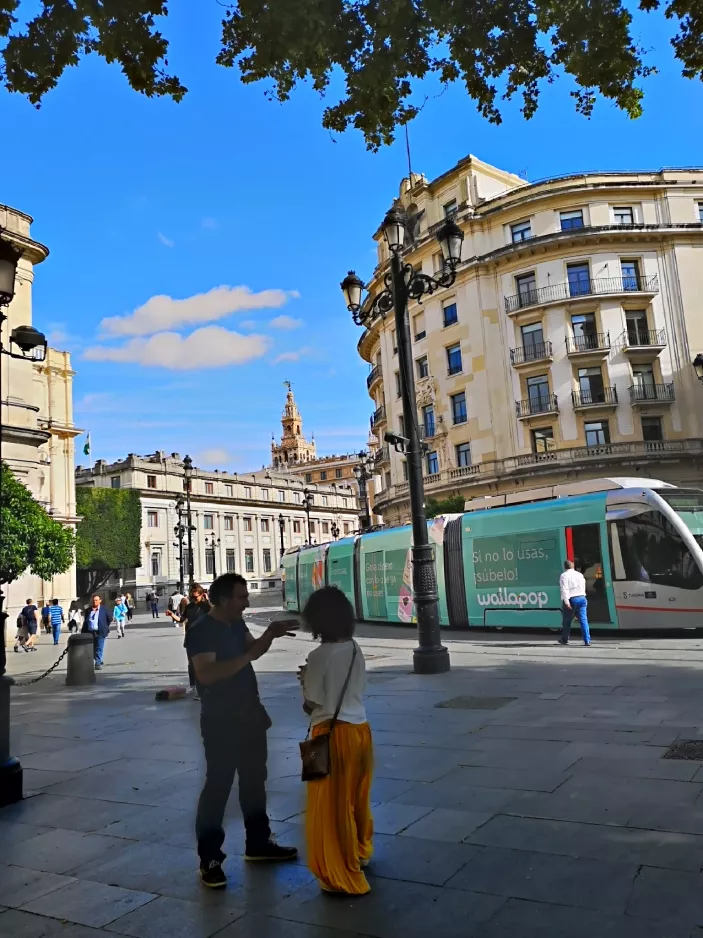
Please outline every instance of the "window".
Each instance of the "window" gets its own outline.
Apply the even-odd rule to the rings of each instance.
[[[571,211],[564,211],[560,212],[560,225],[562,231],[574,229],[583,228],[584,226],[583,214],[582,210],[575,210]]]
[[[251,487],[245,485],[244,490],[244,497],[247,498],[251,498],[252,496],[252,491]]]
[[[443,306],[443,315],[444,327],[447,327],[458,322],[458,316],[456,303],[450,303]]]
[[[234,517],[231,515],[224,515],[224,530],[229,531],[234,530]]]
[[[324,471],[320,471],[319,477],[321,482],[322,481],[326,481],[327,477],[327,472],[323,470]]]
[[[592,313],[573,315],[571,318],[574,341],[574,347],[576,351],[582,351],[598,348],[598,339],[596,328],[595,315]]]
[[[468,467],[472,465],[471,458],[471,449],[470,442],[464,442],[466,443],[461,443],[456,446],[456,455],[457,465],[460,467]]]
[[[405,438],[405,428],[404,417],[403,415],[399,415],[399,435]]]
[[[567,265],[567,275],[569,287],[569,296],[576,296],[587,295],[591,293],[590,269],[588,263],[579,263]]]
[[[293,494],[293,498],[294,502],[300,504],[301,502],[301,494],[300,492],[296,490]]]
[[[271,552],[270,548],[263,548],[263,569],[265,573],[270,573],[272,569]]]
[[[151,489],[157,489],[157,479],[156,475],[147,475],[147,487]]]
[[[234,549],[228,548],[226,551],[226,572],[230,573],[236,571],[235,551]]]
[[[313,534],[315,533],[316,529],[314,520],[310,520],[310,533]]]
[[[529,361],[544,357],[545,353],[545,349],[543,331],[541,323],[536,323],[521,327],[521,331],[524,360]]]
[[[147,511],[148,527],[151,528],[155,528],[159,526],[158,519],[158,511]]]
[[[633,211],[632,207],[616,207],[613,209],[614,223],[617,225],[632,225],[634,221],[633,216]]]
[[[643,440],[646,442],[659,442],[664,439],[663,434],[662,421],[661,417],[653,416],[643,416],[641,419]]]
[[[416,367],[417,375],[418,379],[422,379],[428,377],[429,373],[429,368],[427,355],[416,360]]]
[[[203,519],[203,526],[205,530],[212,530],[214,527],[214,518],[213,514],[204,514]]]
[[[593,404],[605,401],[605,392],[603,378],[600,367],[590,367],[578,369],[578,378],[581,403],[586,404]]]
[[[422,414],[423,434],[425,438],[432,437],[435,435],[435,418],[434,409],[432,405],[422,407]]]
[[[539,375],[537,376],[529,377],[526,382],[530,413],[542,413],[551,409],[551,398],[548,379],[548,375]]]
[[[252,526],[252,518],[245,516],[243,519],[243,525],[244,531],[252,532]]]
[[[250,573],[254,573],[254,554],[253,549],[247,548],[245,551],[245,572]]]
[[[454,425],[465,423],[467,420],[467,414],[466,395],[463,391],[451,396],[451,406],[453,422]]]
[[[205,494],[210,494],[208,495],[214,494],[214,483],[212,482],[205,482]]]
[[[161,551],[152,551],[151,556],[151,574],[153,577],[157,577],[161,576]]]
[[[463,366],[462,361],[461,348],[459,343],[451,346],[446,349],[448,372],[449,376],[461,373]]]
[[[434,451],[427,454],[426,459],[427,474],[430,475],[437,474],[439,471],[439,464],[438,455],[436,451]]]
[[[225,493],[226,497],[233,497],[233,485],[231,484],[225,484]]]
[[[262,488],[261,492],[262,500],[269,500],[269,490],[265,488]]]
[[[321,498],[321,502],[322,506],[327,506],[328,504],[328,496],[326,495],[322,495]]]
[[[626,313],[626,321],[628,344],[634,346],[649,345],[650,343],[647,316],[646,310],[628,310]]]
[[[215,572],[215,552],[213,548],[207,548],[205,554],[205,559],[206,575],[214,576]]]
[[[531,305],[537,302],[536,280],[534,272],[530,272],[516,277],[515,280],[518,297],[519,307]]]
[[[456,199],[452,199],[443,205],[443,213],[445,218],[450,218],[457,213],[458,208]]]
[[[346,509],[348,506],[348,501],[347,497],[342,497],[342,507]]]
[[[699,222],[703,223],[703,202],[699,202],[697,205],[697,210],[698,218]]]
[[[343,526],[344,532],[345,535],[349,535],[350,531],[350,525],[348,522],[344,522]]]
[[[305,473],[305,482],[308,483],[312,482],[312,473]]]
[[[433,268],[434,273],[438,273],[441,272],[444,266],[444,257],[441,251],[433,252],[432,258]]]
[[[393,352],[394,355],[397,354],[398,349],[397,346],[396,331],[392,329],[391,333],[391,337]]]
[[[261,531],[264,533],[269,533],[270,529],[270,523],[268,518],[262,518],[260,524],[261,522]]]
[[[623,283],[623,290],[628,291],[638,291],[641,289],[639,268],[639,264],[637,260],[621,260],[621,271]]]
[[[285,502],[286,498],[285,497],[285,491],[279,489],[278,494],[278,501],[281,502]]]
[[[408,469],[407,462],[404,460],[402,463],[402,470],[403,480],[406,481],[408,480]]]
[[[598,421],[594,422],[588,422],[584,424],[585,440],[586,446],[591,447],[601,446],[610,444],[609,426],[608,421]]]
[[[293,533],[301,534],[301,524],[299,520],[294,519],[293,524]]]
[[[335,479],[339,479],[343,477],[343,471],[341,468],[337,468],[336,470],[335,468]]]
[[[683,541],[680,534],[669,520],[657,510],[651,510],[611,523],[611,534],[614,558],[614,574],[616,579],[633,581],[651,585],[652,590],[658,586],[696,590],[703,586],[703,575]]]
[[[531,226],[531,222],[527,220],[510,225],[511,238],[512,242],[516,243],[524,241],[532,237]]]
[[[537,455],[549,452],[555,449],[555,444],[553,430],[550,426],[546,428],[537,428],[533,429],[531,434],[532,442],[532,451]]]
[[[114,489],[119,489],[121,486],[121,480],[119,476],[116,476],[111,478],[111,487]]]
[[[322,534],[329,534],[329,523],[323,520],[322,525]]]
[[[633,384],[637,390],[639,399],[656,399],[656,391],[653,367],[651,364],[635,364],[632,366],[633,376]]]
[[[400,375],[399,371],[394,373],[395,385],[395,391],[397,399],[401,397],[401,386]]]

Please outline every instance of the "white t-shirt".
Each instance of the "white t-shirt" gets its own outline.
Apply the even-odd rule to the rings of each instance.
[[[367,719],[363,699],[366,683],[365,661],[361,650],[355,640],[339,643],[321,643],[308,657],[303,686],[305,700],[318,705],[311,715],[312,726],[333,718],[350,667],[354,644],[357,650],[353,669],[338,717],[340,721],[356,724],[365,723]]]
[[[560,594],[563,602],[568,602],[572,597],[586,597],[586,582],[583,574],[574,569],[566,569],[560,576]]]

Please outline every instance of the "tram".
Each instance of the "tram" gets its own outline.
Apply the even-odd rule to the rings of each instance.
[[[703,490],[681,488],[652,479],[600,479],[468,501],[463,514],[439,517],[428,521],[429,540],[434,547],[441,626],[450,628],[561,627],[559,577],[565,560],[570,558],[586,577],[590,623],[603,629],[686,629],[703,627]],[[337,585],[353,603],[359,621],[407,624],[415,621],[412,587],[411,526],[405,525],[353,536],[322,545],[291,548],[283,554],[284,605],[289,611],[300,612],[313,591],[324,585]]]

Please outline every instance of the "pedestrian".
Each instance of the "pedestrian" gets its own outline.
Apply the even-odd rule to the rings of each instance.
[[[25,651],[36,651],[36,639],[38,628],[40,618],[38,608],[31,598],[28,598],[25,605],[21,611],[20,615],[24,620],[27,632],[27,636],[25,644]]]
[[[19,652],[20,648],[27,653],[30,649],[27,647],[28,631],[27,622],[21,613],[17,616],[16,627],[16,634],[13,649],[15,653]]]
[[[271,722],[259,696],[256,676],[251,663],[269,650],[274,639],[286,633],[287,623],[272,623],[256,640],[246,627],[242,615],[249,603],[246,580],[240,574],[226,573],[215,580],[210,590],[211,608],[209,613],[197,621],[186,633],[187,654],[194,667],[196,683],[202,702],[201,727],[206,763],[206,780],[199,799],[196,820],[196,833],[202,883],[211,888],[222,888],[227,884],[222,865],[226,855],[221,850],[224,841],[223,816],[234,778],[238,774],[239,799],[246,833],[245,861],[285,861],[296,859],[297,849],[278,845],[272,838],[266,807],[267,743],[266,734]]]
[[[108,610],[103,606],[101,597],[97,593],[92,597],[91,606],[85,613],[82,632],[93,635],[95,670],[102,670],[103,666],[104,647],[112,619]]]
[[[113,620],[116,625],[117,635],[118,639],[125,637],[125,625],[127,618],[127,606],[123,597],[118,597],[113,610]]]
[[[201,616],[207,615],[211,609],[210,604],[206,597],[205,591],[199,583],[192,583],[189,592],[190,596],[188,604],[182,599],[177,613],[167,611],[167,615],[173,620],[175,625],[184,625],[184,647],[187,647],[187,635],[189,630]],[[194,670],[189,656],[188,665],[189,686],[194,690],[194,699],[198,700]]]
[[[58,646],[61,630],[61,626],[65,621],[64,613],[62,608],[59,604],[59,600],[55,598],[51,602],[49,615],[53,639],[53,644]]]
[[[181,591],[180,587],[177,587],[169,598],[168,605],[167,616],[169,612],[179,615],[180,611],[181,605],[185,597]],[[178,622],[174,621],[174,626],[178,627]]]
[[[363,700],[366,683],[365,657],[354,638],[355,618],[352,604],[336,586],[320,588],[310,596],[302,613],[306,627],[320,643],[309,655],[301,674],[305,710],[310,716],[310,737],[329,735],[330,762],[328,775],[307,782],[306,838],[308,866],[324,891],[358,896],[371,890],[363,870],[372,855],[373,821],[370,804],[373,758],[372,738]]]
[[[135,603],[133,598],[130,593],[126,593],[127,619],[130,623],[132,620],[135,608]]]
[[[591,643],[587,612],[586,581],[582,573],[576,569],[573,561],[567,559],[564,563],[564,571],[560,576],[559,584],[562,606],[562,633],[558,643],[564,645],[568,644],[572,621],[575,615],[578,619],[584,644],[587,648]]]
[[[46,633],[49,634],[51,631],[50,612],[51,606],[49,602],[46,602],[41,611],[41,623]]]
[[[75,600],[70,603],[68,618],[68,626],[70,634],[80,631],[82,623],[82,610],[78,600]]]
[[[156,593],[154,592],[151,599],[150,603],[150,607],[152,615],[152,618],[159,618],[159,599]]]

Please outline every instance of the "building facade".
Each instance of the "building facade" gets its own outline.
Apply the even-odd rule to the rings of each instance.
[[[299,480],[267,470],[244,475],[194,468],[191,486],[191,512],[194,578],[207,587],[222,572],[237,572],[245,576],[252,591],[280,588],[280,556],[283,549],[308,543],[321,544],[354,531],[357,527],[358,509],[354,493],[322,485],[312,485],[313,505],[308,518],[303,506],[303,485]],[[147,456],[130,455],[124,460],[109,464],[99,459],[92,469],[76,468],[76,485],[137,489],[140,493],[142,514],[141,543],[142,564],[139,568],[123,570],[122,583],[107,583],[107,594],[121,586],[140,600],[153,588],[161,595],[171,593],[180,580],[180,547],[176,532],[179,523],[176,501],[184,496],[185,480],[181,455],[158,452]],[[185,581],[188,571],[187,542],[183,539]]]
[[[74,529],[78,520],[75,515],[74,440],[80,432],[73,424],[72,384],[74,375],[69,353],[48,348],[45,361],[40,363],[3,356],[0,365],[0,395],[2,458],[18,478],[53,518]],[[32,289],[35,267],[46,259],[49,250],[30,236],[32,217],[0,204],[0,235],[22,252],[17,269],[15,295],[7,310],[3,310],[7,318],[2,324],[2,345],[7,350],[10,346],[9,335],[19,325],[32,325]],[[75,595],[75,566],[47,582],[28,573],[12,583],[3,586],[10,626],[29,596],[39,604],[56,597],[66,608]]]
[[[686,485],[703,485],[703,390],[691,364],[703,346],[703,169],[674,169],[655,172],[578,174],[532,183],[468,156],[433,182],[417,174],[401,183],[399,199],[409,218],[404,259],[431,276],[441,269],[441,254],[434,233],[443,218],[450,215],[466,234],[455,284],[409,306],[419,425],[428,449],[425,456],[426,496],[440,499],[459,492],[467,498],[598,476],[646,476]],[[404,435],[395,330],[392,317],[372,321],[358,343],[359,354],[372,366],[367,380],[380,447],[378,456],[383,488],[377,495],[376,508],[388,522],[404,521],[410,516],[404,457],[382,443],[386,429]],[[389,252],[378,230],[378,264],[369,287],[371,296],[383,288]]]

